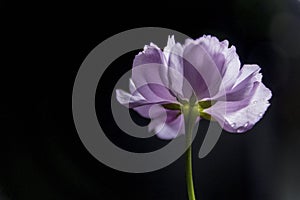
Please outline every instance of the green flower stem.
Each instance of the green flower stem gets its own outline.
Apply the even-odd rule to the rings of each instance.
[[[187,151],[186,154],[186,176],[187,188],[189,200],[196,200],[194,192],[193,178],[192,165],[192,147],[190,146]]]
[[[187,145],[188,148],[186,154],[186,179],[188,195],[189,200],[196,200],[194,190],[193,178],[192,171],[192,144],[191,146],[192,140],[192,136],[195,123],[198,116],[199,116],[198,105],[193,105],[187,104],[182,107],[182,112],[184,116],[185,126],[185,130]]]

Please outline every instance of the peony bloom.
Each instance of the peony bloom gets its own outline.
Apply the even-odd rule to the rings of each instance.
[[[241,67],[240,61],[234,46],[229,47],[228,40],[220,41],[215,37],[209,36],[204,36],[196,40],[187,39],[184,44],[175,43],[174,36],[168,38],[167,46],[162,50],[152,43],[144,47],[144,51],[139,53],[135,58],[133,62],[132,77],[129,82],[130,93],[120,90],[116,91],[118,101],[122,104],[137,111],[141,116],[152,119],[149,125],[149,131],[154,131],[161,139],[171,139],[183,134],[185,130],[184,116],[182,110],[188,105],[192,106],[196,111],[197,115],[197,120],[205,119],[217,121],[227,132],[241,133],[250,129],[260,120],[270,104],[268,101],[272,96],[271,92],[262,82],[262,77],[259,66],[255,64],[246,64]]]

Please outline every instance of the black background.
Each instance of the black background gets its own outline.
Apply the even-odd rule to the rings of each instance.
[[[197,199],[213,200],[218,199],[273,200],[300,199],[299,147],[300,143],[299,126],[299,105],[300,21],[300,2],[296,0],[262,0],[244,1],[239,1],[157,2],[152,1],[95,3],[82,1],[78,2],[13,2],[1,1],[1,73],[0,190],[0,199],[32,200],[39,199],[142,199],[146,200],[161,199],[187,199],[183,157],[164,169],[144,174],[132,174],[120,172],[105,166],[90,155],[80,141],[73,122],[71,105],[72,89],[77,71],[85,58],[92,49],[105,39],[120,32],[133,28],[149,26],[170,28],[186,34],[195,39],[205,34],[212,34],[223,40],[227,39],[236,47],[242,63],[256,63],[262,67],[263,81],[273,92],[270,107],[262,120],[251,130],[245,134],[237,135],[224,132],[212,152],[206,158],[199,160],[194,154],[194,176]],[[111,94],[115,83],[122,74],[131,67],[133,57],[138,52],[131,52],[119,58],[107,69],[99,84],[96,96],[96,107],[100,123],[112,141],[123,148],[138,152],[158,148],[168,143],[155,138],[144,140],[133,139],[127,136],[118,128],[112,118],[109,108]],[[194,144],[194,152],[199,150],[207,122],[201,122],[201,128]],[[148,122],[132,113],[134,120],[141,124]]]

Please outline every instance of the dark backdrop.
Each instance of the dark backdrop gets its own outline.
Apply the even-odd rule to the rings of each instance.
[[[76,74],[82,62],[91,50],[106,38],[128,29],[147,26],[165,27],[185,33],[195,39],[205,34],[212,34],[221,39],[227,39],[236,47],[242,63],[256,63],[260,65],[264,76],[263,81],[273,92],[270,107],[262,120],[249,132],[239,135],[224,132],[212,152],[205,158],[200,160],[194,154],[194,174],[197,199],[214,200],[220,199],[279,200],[300,199],[299,147],[300,143],[299,126],[299,105],[300,21],[300,2],[296,0],[256,0],[248,1],[239,0],[218,2],[212,1],[180,2],[170,1],[166,2],[142,1],[131,3],[127,1],[121,3],[112,1],[95,3],[83,1],[76,2],[25,2],[1,1],[1,104],[0,119],[1,123],[0,142],[0,199],[7,200],[113,199],[150,200],[187,199],[183,157],[164,169],[144,174],[132,174],[120,172],[107,167],[99,162],[90,155],[80,141],[73,122],[71,105],[72,89]],[[138,152],[160,147],[168,143],[155,138],[144,140],[138,140],[125,135],[116,125],[112,118],[109,108],[112,90],[117,80],[125,71],[130,69],[136,51],[122,56],[107,69],[99,84],[96,96],[96,107],[99,120],[110,139],[119,146]],[[207,122],[201,122],[201,126],[194,145],[194,150],[198,151],[202,141]],[[147,121],[132,113],[134,120],[138,123],[146,125]]]

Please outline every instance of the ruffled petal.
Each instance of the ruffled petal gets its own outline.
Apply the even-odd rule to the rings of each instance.
[[[208,36],[204,35],[204,36],[193,42],[194,43],[202,46],[211,57],[211,58],[215,63],[218,69],[220,74],[222,77],[222,85],[224,89],[231,88],[235,82],[236,79],[239,72],[240,66],[240,61],[238,56],[236,52],[236,48],[233,46],[229,47],[229,44],[227,40],[221,41],[220,41],[215,37],[213,37],[209,35]],[[185,45],[186,46],[190,43],[192,42],[188,40]]]
[[[132,76],[132,82],[135,86],[140,94],[148,101],[152,103],[162,101],[173,101],[177,99],[172,93],[169,88],[168,71],[168,67],[166,64],[166,60],[164,55],[162,51],[154,44],[150,44],[150,46],[145,46],[144,51],[138,54],[135,58],[133,63]]]
[[[242,100],[246,98],[250,95],[251,90],[253,89],[255,81],[256,82],[261,82],[262,75],[258,72],[262,69],[257,65],[253,64],[254,65],[244,65],[241,69],[234,84],[230,89],[229,91],[229,87],[224,95],[224,91],[220,91],[215,97],[211,98],[213,100],[234,101],[238,101]]]
[[[237,79],[230,91],[227,91],[226,100],[227,101],[239,101],[243,99],[248,97],[249,94],[250,96],[251,91],[255,84],[253,83],[257,82],[261,82],[261,74],[259,74],[259,72],[261,68],[257,65],[244,65],[240,71],[238,75]]]
[[[165,57],[163,53],[159,47],[152,43],[149,44],[151,45],[145,45],[144,50],[137,55],[136,55],[134,60],[133,63],[133,67],[136,67],[141,65],[154,63],[159,64],[165,65],[166,63]]]
[[[270,99],[272,95],[270,90],[260,81],[255,82],[253,87],[247,98],[245,98],[239,101],[219,101],[209,108],[204,110],[204,112],[210,114],[213,118],[217,120],[222,127],[224,129],[229,132],[234,132],[241,133],[246,131],[250,129],[260,120],[270,104],[268,100]]]
[[[133,63],[132,76],[129,82],[129,87],[130,93],[120,90],[116,91],[118,101],[129,108],[132,108],[144,117],[150,118],[149,112],[154,105],[159,104],[173,103],[177,103],[177,99],[173,94],[168,87],[168,68],[166,65],[165,57],[162,52],[155,44],[151,43],[150,45],[146,45],[143,52],[140,52],[135,58]]]

